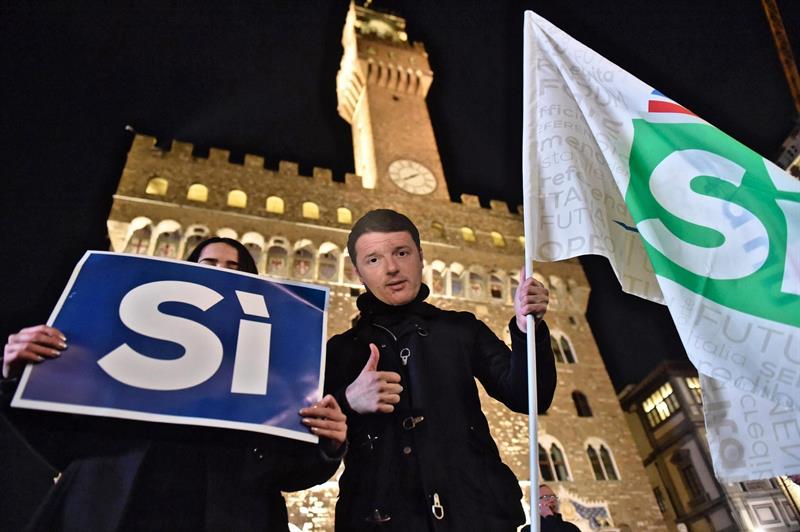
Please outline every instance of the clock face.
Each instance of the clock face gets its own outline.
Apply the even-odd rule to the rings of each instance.
[[[401,159],[393,162],[389,165],[388,172],[390,178],[398,187],[409,193],[420,195],[428,194],[432,192],[436,189],[437,183],[436,178],[430,170],[416,161]]]

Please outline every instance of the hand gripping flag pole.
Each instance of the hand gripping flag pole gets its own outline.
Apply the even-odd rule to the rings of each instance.
[[[529,427],[529,462],[530,496],[529,512],[531,532],[539,532],[540,519],[538,514],[539,486],[538,441],[537,437],[538,409],[536,369],[536,346],[535,321],[532,315],[526,316],[528,397]],[[520,280],[520,287],[527,278],[533,275],[534,240],[535,236],[533,225],[534,208],[531,199],[538,196],[533,196],[530,189],[534,184],[530,174],[532,166],[523,148],[522,172],[523,192],[523,216],[525,240],[525,259],[524,278]],[[525,38],[524,42],[523,61],[523,139],[526,138],[524,129],[530,127],[535,119],[535,112],[530,116],[530,110],[535,108],[527,104],[528,97],[535,97],[527,92],[532,85],[530,77],[534,75],[533,69],[527,67],[532,64],[532,52],[531,39]],[[524,34],[528,31],[530,24],[526,22],[530,15],[526,14],[524,21]]]

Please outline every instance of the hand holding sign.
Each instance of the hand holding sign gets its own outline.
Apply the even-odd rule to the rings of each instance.
[[[356,380],[347,387],[346,394],[347,401],[353,410],[361,414],[380,412],[389,414],[395,410],[393,405],[398,404],[403,387],[399,384],[402,378],[397,372],[377,371],[380,354],[377,345],[370,343],[370,357]]]
[[[17,333],[9,336],[8,341],[4,346],[3,373],[3,378],[12,378],[18,376],[26,364],[33,363],[60,356],[62,350],[66,349],[66,337],[57,329],[43,324],[31,327],[24,328]]]
[[[312,433],[320,437],[325,438],[333,442],[334,451],[339,449],[345,443],[347,436],[347,430],[346,417],[332,395],[326,395],[322,400],[309,407],[301,409],[299,413],[303,418],[302,422],[310,429]]]

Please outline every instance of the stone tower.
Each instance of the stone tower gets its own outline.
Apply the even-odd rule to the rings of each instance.
[[[395,186],[409,193],[449,202],[450,199],[425,99],[433,77],[424,48],[420,43],[408,44],[403,18],[355,6],[348,13],[342,40],[344,51],[337,79],[338,110],[340,115],[352,125],[355,171],[362,176],[364,188],[390,189]]]
[[[513,312],[512,300],[524,254],[522,217],[506,203],[492,200],[488,209],[480,207],[477,196],[462,195],[459,202],[451,202],[425,101],[433,77],[423,45],[408,43],[403,18],[351,5],[342,37],[344,52],[337,80],[339,114],[352,125],[356,173],[334,182],[329,169],[315,168],[310,176],[299,175],[297,163],[281,161],[266,166],[263,156],[245,155],[243,164],[230,163],[227,150],[212,148],[207,157],[196,156],[190,143],[173,141],[168,149],[157,146],[154,138],[136,134],[107,220],[113,250],[179,258],[185,257],[199,240],[214,234],[238,238],[250,249],[262,274],[323,284],[330,288],[329,331],[331,335],[346,330],[356,314],[355,299],[362,289],[351,267],[345,244],[351,223],[370,209],[387,206],[404,212],[419,225],[425,262],[424,279],[431,288],[430,302],[443,308],[472,311],[506,341],[510,341],[506,325]],[[536,264],[537,277],[550,288],[551,305],[546,318],[552,331],[559,375],[555,400],[548,414],[539,418],[541,475],[561,497],[562,514],[585,530],[666,530],[600,355],[584,316],[590,288],[578,261]],[[527,417],[513,413],[481,392],[484,409],[505,462],[511,466],[525,489],[529,484]],[[332,530],[332,512],[338,485],[333,481],[304,492],[287,494],[292,525],[304,530]]]

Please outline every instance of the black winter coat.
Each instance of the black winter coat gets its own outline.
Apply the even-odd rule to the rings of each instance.
[[[136,530],[207,531],[271,531],[288,530],[286,505],[281,492],[304,489],[326,481],[337,469],[339,461],[324,458],[317,445],[240,431],[168,425],[9,409],[5,415],[53,466],[62,471],[61,477],[48,494],[27,528],[32,531],[131,531]]]
[[[340,482],[340,496],[336,511],[336,530],[340,532],[377,530],[398,531],[512,531],[525,520],[518,482],[511,470],[502,462],[481,407],[475,377],[480,381],[488,393],[514,411],[527,414],[527,371],[526,338],[511,321],[513,352],[482,322],[469,313],[440,310],[422,301],[428,292],[424,285],[415,303],[396,308],[382,304],[368,292],[359,298],[360,319],[354,328],[328,341],[326,386],[347,412],[350,446]],[[401,401],[392,414],[358,415],[348,407],[344,390],[360,373],[370,354],[369,343],[374,343],[380,348],[379,371],[398,371],[402,379]],[[540,413],[549,407],[556,385],[556,371],[547,326],[542,321],[536,331],[538,400]]]
[[[561,514],[556,514],[546,517],[542,517],[540,520],[540,532],[581,532],[577,526],[567,521],[564,521]]]

